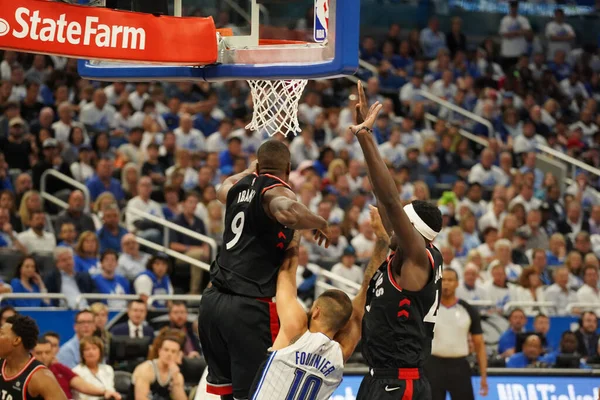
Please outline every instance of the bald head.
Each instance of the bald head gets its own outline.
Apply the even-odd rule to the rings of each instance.
[[[278,175],[288,175],[290,170],[290,153],[288,148],[282,142],[272,139],[263,143],[258,150],[257,154],[258,164],[257,168],[259,173],[272,173]]]
[[[327,328],[337,332],[344,327],[350,318],[352,311],[352,304],[347,294],[340,290],[334,289],[326,291],[318,297],[313,306],[313,315],[320,320],[323,325]],[[318,314],[315,314],[315,310],[318,310]]]

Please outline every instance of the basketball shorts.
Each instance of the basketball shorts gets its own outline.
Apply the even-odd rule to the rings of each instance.
[[[429,383],[418,368],[408,368],[406,369],[381,369],[371,370],[369,374],[363,379],[357,395],[356,400],[431,400],[431,392]]]
[[[199,308],[199,333],[202,349],[208,366],[207,393],[224,396],[231,395],[236,399],[247,399],[255,376],[261,365],[268,355],[268,348],[271,347],[279,331],[279,324],[275,304],[269,299],[256,299],[223,292],[212,286],[204,291]]]

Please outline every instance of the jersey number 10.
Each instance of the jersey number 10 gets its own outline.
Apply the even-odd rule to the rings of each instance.
[[[307,374],[304,370],[297,368],[295,371],[294,379],[285,400],[316,400],[323,381],[320,377],[311,374]]]

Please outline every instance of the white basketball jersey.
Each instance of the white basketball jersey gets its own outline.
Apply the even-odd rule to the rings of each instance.
[[[250,400],[328,400],[342,381],[344,360],[341,346],[335,341],[330,339],[322,333],[312,333],[308,330],[294,343],[282,349],[272,352],[260,376],[256,391]]]

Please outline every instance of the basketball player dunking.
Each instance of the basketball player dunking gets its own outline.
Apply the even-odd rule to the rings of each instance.
[[[245,171],[229,178],[221,185],[217,194],[219,201],[226,204],[225,227],[223,235],[223,248],[211,266],[211,286],[203,293],[199,313],[199,331],[202,348],[208,365],[207,392],[219,396],[223,399],[246,399],[257,371],[264,360],[277,335],[279,328],[276,306],[272,300],[276,293],[277,274],[296,229],[315,229],[317,242],[328,247],[328,224],[323,218],[311,212],[299,202],[287,182],[291,166],[289,149],[282,143],[271,139],[261,145],[257,153],[257,162]]]
[[[32,356],[31,352],[36,344],[39,331],[35,321],[29,317],[20,315],[10,316],[0,328],[0,399],[5,400],[66,400],[66,396],[60,387],[52,372]]]
[[[352,354],[361,336],[361,325],[369,282],[379,265],[385,260],[389,246],[389,237],[383,226],[376,208],[372,207],[371,212],[371,223],[377,239],[372,257],[365,271],[363,284],[352,303],[346,293],[339,290],[328,290],[317,298],[308,314],[304,310],[297,300],[296,276],[298,263],[298,241],[295,237],[278,275],[276,303],[281,326],[278,336],[271,350],[271,354],[255,378],[251,400],[307,399],[316,400],[328,400],[342,381],[344,364]]]
[[[359,103],[357,107],[358,124],[350,128],[357,138],[364,154],[374,192],[386,227],[393,229],[392,244],[392,253],[371,280],[366,303],[366,312],[363,319],[363,331],[362,352],[370,368],[369,374],[363,380],[356,400],[411,399],[426,400],[431,399],[431,390],[422,373],[424,362],[430,355],[436,316],[440,299],[442,268],[442,255],[431,243],[442,228],[442,214],[435,206],[423,201],[415,201],[403,207],[397,187],[378,151],[371,129],[382,106],[376,103],[367,111],[366,97],[360,82],[358,83]]]

